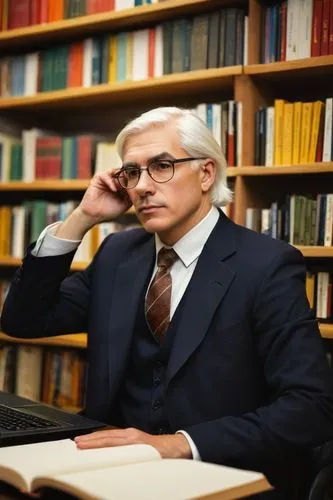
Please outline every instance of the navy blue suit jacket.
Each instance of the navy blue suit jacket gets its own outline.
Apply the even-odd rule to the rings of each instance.
[[[305,290],[305,267],[301,253],[288,244],[254,232],[235,224],[221,213],[217,224],[206,243],[184,297],[183,311],[173,345],[166,376],[166,404],[171,430],[185,429],[193,439],[203,460],[263,471],[275,486],[288,484],[296,465],[304,462],[310,448],[333,438],[333,406],[331,377],[316,320],[309,308]],[[28,252],[14,279],[3,310],[2,329],[11,336],[36,337],[88,331],[89,376],[86,403],[87,416],[112,423],[113,403],[125,375],[140,292],[153,268],[155,253],[154,237],[140,228],[110,236],[103,243],[88,269],[66,278],[74,253],[62,256],[37,258]]]

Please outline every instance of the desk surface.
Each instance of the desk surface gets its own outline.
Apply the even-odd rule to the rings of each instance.
[[[31,500],[35,498],[37,499],[39,498],[47,500],[72,500],[76,498],[63,492],[60,492],[52,490],[47,490],[47,494],[45,491],[45,495],[40,496],[36,495],[37,496],[32,496],[21,493],[16,489],[5,483],[0,482],[0,500]]]

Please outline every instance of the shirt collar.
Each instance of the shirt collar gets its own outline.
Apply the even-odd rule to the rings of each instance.
[[[178,241],[173,246],[174,249],[183,263],[185,267],[189,267],[200,255],[207,240],[214,227],[216,224],[219,217],[219,212],[216,206],[212,206],[212,207],[206,216],[196,225],[189,231]],[[158,235],[155,233],[156,256],[162,247],[168,247],[160,239]]]

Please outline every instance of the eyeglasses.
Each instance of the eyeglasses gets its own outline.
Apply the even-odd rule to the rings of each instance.
[[[201,157],[191,158],[184,158],[171,160],[169,159],[162,159],[149,161],[146,167],[140,167],[135,164],[122,167],[114,176],[122,187],[126,189],[132,189],[138,184],[143,170],[147,170],[150,177],[157,183],[164,183],[170,181],[174,175],[175,164],[197,160],[202,160],[207,158]]]

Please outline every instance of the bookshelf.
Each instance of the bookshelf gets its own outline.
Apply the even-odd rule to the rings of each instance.
[[[22,339],[18,338],[10,337],[3,333],[0,333],[0,342],[6,342],[13,343],[30,345],[53,346],[68,347],[84,349],[87,345],[87,339],[86,334],[75,334],[61,335],[54,337],[49,338],[31,339]]]
[[[205,70],[192,71],[187,73],[166,75],[158,78],[139,81],[131,81],[112,84],[102,84],[94,87],[69,89],[50,92],[24,97],[2,98],[0,102],[0,112],[6,110],[29,110],[29,112],[62,107],[67,109],[86,106],[92,107],[107,104],[123,104],[130,103],[137,99],[147,100],[153,98],[164,99],[168,97],[177,98],[185,96],[189,93],[194,94],[225,90],[232,90],[235,76],[243,74],[241,65],[223,68],[212,68]]]
[[[333,55],[328,55],[324,56],[320,56],[303,59],[288,61],[282,61],[266,64],[255,64],[244,66],[244,73],[248,75],[267,75],[267,79],[273,80],[277,80],[287,76],[292,76],[292,78],[303,76],[301,77],[310,76],[327,76],[333,74]]]
[[[67,19],[55,22],[21,28],[8,31],[0,32],[0,49],[7,49],[23,44],[30,46],[38,44],[42,44],[49,41],[69,39],[87,32],[91,34],[107,30],[120,30],[142,26],[185,15],[205,12],[211,9],[210,0],[168,0],[163,2],[150,5],[143,5],[139,8],[134,8],[116,12],[106,12],[77,17],[72,19]],[[220,0],[215,4],[221,6],[230,4],[229,0]],[[236,4],[245,4],[245,1],[241,1]]]
[[[2,54],[16,54],[23,45],[26,51],[38,50],[59,43],[68,42],[83,37],[98,35],[106,31],[113,33],[123,30],[143,29],[184,16],[204,14],[221,7],[245,7],[248,17],[247,64],[197,70],[160,76],[138,81],[124,81],[41,92],[28,96],[0,97],[0,119],[9,120],[22,127],[42,127],[53,128],[64,134],[69,133],[84,132],[87,121],[91,130],[96,133],[115,132],[131,117],[142,111],[158,105],[177,105],[192,106],[204,102],[220,102],[229,98],[242,103],[241,166],[228,166],[227,175],[235,194],[233,217],[236,222],[244,225],[246,220],[246,209],[250,207],[265,207],[284,194],[294,190],[302,194],[327,193],[332,185],[333,161],[266,166],[260,167],[255,165],[255,114],[261,106],[273,105],[274,99],[306,100],[323,99],[330,96],[329,82],[333,75],[333,54],[278,62],[260,63],[260,25],[264,4],[257,0],[168,0],[162,2],[117,12],[106,12],[0,32],[0,50]],[[60,196],[64,199],[73,193],[80,198],[88,184],[88,180],[38,180],[27,183],[20,181],[0,182],[0,196],[8,203],[34,195],[43,196]],[[37,339],[23,342],[40,345],[70,347],[84,349],[86,345],[86,334],[58,336],[52,339]],[[309,262],[321,262],[333,258],[333,246],[296,245]],[[21,259],[10,257],[0,257],[0,276],[10,274],[20,264]],[[333,339],[333,324],[320,323],[322,338]],[[83,270],[89,262],[74,262],[71,271]],[[0,334],[0,341],[17,342]],[[303,84],[306,77],[309,87]],[[115,113],[120,107],[122,113]],[[110,131],[110,115],[112,122]]]

